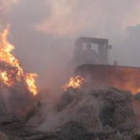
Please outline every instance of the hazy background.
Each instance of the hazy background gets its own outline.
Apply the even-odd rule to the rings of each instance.
[[[140,0],[0,0],[0,29],[2,30],[8,22],[11,26],[11,32],[10,39],[12,43],[16,46],[16,50],[14,52],[22,62],[25,69],[29,71],[37,72],[39,76],[39,84],[44,86],[47,88],[54,85],[56,83],[65,75],[64,70],[67,62],[71,60],[72,53],[75,39],[80,36],[99,37],[109,38],[111,46],[113,44],[113,48],[110,54],[110,63],[114,63],[112,62],[117,59],[120,65],[124,65],[135,66],[140,67],[140,24]]]

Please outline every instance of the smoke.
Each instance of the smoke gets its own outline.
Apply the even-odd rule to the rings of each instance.
[[[135,52],[133,50],[133,54],[129,46],[128,40],[126,31],[128,26],[134,26],[140,22],[138,17],[140,10],[139,6],[140,2],[136,0],[123,0],[119,1],[105,0],[106,1],[100,0],[47,0],[19,0],[17,5],[15,6],[14,1],[8,1],[3,0],[5,6],[4,18],[7,18],[8,23],[11,25],[11,34],[10,38],[11,42],[15,45],[16,49],[14,53],[18,56],[21,61],[23,65],[27,70],[37,72],[39,76],[39,83],[40,85],[48,88],[52,87],[54,89],[59,82],[59,88],[62,83],[61,79],[66,76],[67,71],[64,71],[72,58],[73,48],[75,39],[80,36],[100,37],[109,38],[110,44],[114,47],[110,54],[109,58],[111,65],[114,60],[118,60],[120,64],[134,66],[133,62],[137,60],[130,57],[129,53],[133,56]],[[131,40],[129,37],[129,43]],[[136,50],[139,52],[139,49]]]
[[[132,46],[129,45],[134,40],[131,38],[127,38],[128,33],[126,29],[130,26],[135,26],[140,23],[139,16],[140,10],[139,6],[140,2],[136,0],[130,0],[114,1],[108,0],[104,1],[100,0],[87,0],[89,1],[81,0],[74,0],[70,1],[66,0],[58,0],[60,1],[55,0],[51,1],[47,0],[46,5],[50,8],[46,10],[47,16],[40,21],[35,27],[36,30],[45,34],[48,35],[59,38],[66,42],[68,38],[76,39],[79,36],[85,36],[98,37],[109,38],[110,44],[114,47],[110,54],[110,63],[112,64],[114,60],[118,60],[119,65],[137,66],[140,64],[136,62],[140,57],[133,57],[135,53],[135,50],[132,50]],[[138,53],[140,50],[135,47]],[[71,46],[68,44],[67,42],[68,46]],[[129,43],[128,42],[129,39]]]
[[[84,24],[82,22],[82,18],[78,18],[77,8],[77,1],[73,0],[72,1],[60,0],[61,1],[53,0],[55,1],[48,0],[48,2],[50,9],[50,13],[47,19],[48,20],[42,21],[44,22],[36,26],[37,30],[40,31],[52,34],[53,35],[58,35],[62,36],[72,34],[76,32],[79,32],[82,28],[83,30]],[[76,6],[73,5],[75,5],[76,3]]]
[[[68,72],[66,68],[70,63],[72,59],[73,48],[75,39],[80,36],[101,37],[108,38],[113,48],[109,55],[110,63],[115,60],[118,60],[121,65],[137,66],[140,65],[138,61],[140,59],[139,54],[140,50],[139,48],[140,44],[139,37],[140,35],[139,26],[135,26],[140,23],[139,15],[140,11],[140,1],[136,0],[115,0],[117,1],[109,0],[21,0],[17,1],[11,0],[0,0],[0,29],[8,23],[11,25],[11,30],[10,41],[14,44],[16,49],[14,53],[16,54],[21,61],[23,66],[26,70],[32,71],[38,73],[39,77],[38,83],[45,88],[53,90],[54,96],[52,95],[52,91],[44,91],[45,96],[44,100],[46,100],[46,94],[51,94],[53,99],[59,94],[58,90],[64,83],[63,83],[66,78]],[[48,108],[44,107],[43,109],[44,113],[44,116],[49,112],[45,125],[49,122],[54,122],[50,125],[48,129],[55,127],[59,121],[55,122],[58,116],[58,121],[61,117],[61,113],[57,115],[57,111],[51,111],[55,108],[49,106]],[[130,32],[128,26],[133,26]],[[71,112],[64,112],[64,114],[71,114]],[[42,125],[42,130],[44,127]]]
[[[4,27],[2,26],[6,26],[4,25],[8,23],[6,23],[7,21],[7,17],[13,5],[17,4],[18,2],[18,0],[0,0],[0,18],[1,16],[0,21],[0,30]]]
[[[134,25],[140,22],[138,15],[140,11],[140,10],[139,6],[140,2],[135,0],[134,1],[130,0],[115,1],[109,0],[104,1],[100,0],[70,0],[72,1],[66,0],[58,0],[60,1],[55,0],[51,1],[52,0],[47,0],[47,4],[49,5],[49,15],[47,15],[46,19],[36,26],[37,30],[45,33],[60,36],[65,36],[70,35],[75,36],[75,34],[79,34],[83,32],[85,33],[89,33],[93,32],[99,36],[105,35],[109,35],[109,33],[114,33],[116,34],[118,32],[122,33],[122,29],[123,31],[128,27],[126,26]]]

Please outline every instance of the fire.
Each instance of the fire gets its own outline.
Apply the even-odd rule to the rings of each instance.
[[[12,66],[17,68],[18,69],[17,80],[20,80],[21,77],[24,73],[22,67],[21,68],[19,60],[11,53],[15,48],[14,45],[10,44],[7,40],[7,38],[9,34],[9,28],[8,28],[6,29],[5,29],[3,33],[0,35],[1,39],[0,48],[0,61],[2,61]]]
[[[68,84],[65,85],[61,88],[66,91],[67,91],[68,88],[75,88],[73,89],[81,88],[82,85],[85,80],[84,78],[80,76],[75,76],[77,77],[71,77],[68,83]]]
[[[0,76],[4,84],[8,85],[6,86],[11,86],[12,84],[12,80],[11,82],[7,72],[5,71],[2,72],[0,72]]]
[[[5,69],[7,70],[0,70],[0,76],[1,82],[7,86],[12,86],[16,81],[16,80],[20,82],[24,80],[27,86],[27,89],[34,95],[36,95],[38,92],[35,79],[37,76],[37,74],[33,73],[25,73],[22,67],[21,66],[20,62],[12,53],[12,52],[15,48],[7,39],[7,38],[9,34],[9,28],[7,28],[1,33],[0,34],[0,62],[5,64],[5,68],[7,64],[9,66],[16,69],[14,69],[15,72],[12,71],[14,70],[7,71],[9,70]],[[13,77],[13,73],[15,78],[16,79],[11,78]]]
[[[27,73],[26,76],[26,81],[28,88],[28,90],[32,92],[34,95],[34,97],[37,93],[37,87],[35,83],[35,79],[37,76],[37,74],[29,73]]]

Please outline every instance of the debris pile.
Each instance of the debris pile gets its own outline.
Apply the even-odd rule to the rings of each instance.
[[[35,83],[35,79],[37,76],[37,74],[33,73],[28,73],[24,72],[24,71],[21,65],[19,60],[12,54],[12,50],[16,48],[11,44],[8,42],[7,38],[9,34],[9,28],[7,28],[1,33],[0,34],[0,66],[0,75],[1,87],[4,86],[12,87],[13,86],[17,83],[24,83],[28,91],[34,95],[36,95],[38,91]]]
[[[41,139],[50,140],[84,140],[86,139],[91,140],[95,139],[102,140],[102,139],[109,140],[134,140],[132,139],[138,140],[140,136],[139,133],[139,111],[137,107],[140,103],[138,96],[140,94],[134,95],[129,92],[120,90],[113,88],[100,88],[98,89],[70,89],[66,91],[58,102],[52,105],[46,105],[49,109],[44,116],[43,113],[43,105],[38,107],[38,109],[34,111],[34,116],[30,118],[30,121],[24,125],[19,122],[13,122],[9,124],[2,126],[0,130],[6,134],[12,140],[18,139],[19,140],[43,140]],[[36,121],[41,122],[36,125],[31,125],[31,123]],[[20,129],[16,129],[19,127],[20,125]]]
[[[74,90],[73,94],[71,94],[71,91],[67,91],[62,97],[60,104],[59,106],[58,104],[58,110],[61,112],[66,112],[69,114],[66,118],[66,122],[73,121],[77,122],[84,125],[85,126],[89,129],[94,131],[101,130],[105,127],[108,126],[114,129],[120,129],[126,127],[126,125],[130,125],[133,126],[137,124],[135,113],[133,106],[133,104],[137,101],[133,95],[129,92],[123,91],[113,88],[99,88],[101,89],[97,89],[83,90],[85,91],[79,90]]]
[[[30,140],[42,140],[43,138],[47,140],[84,140],[86,139],[91,140],[95,139],[102,140],[102,139],[109,140],[131,140],[135,139],[136,140],[140,137],[139,132],[139,111],[137,107],[140,105],[140,101],[138,99],[139,94],[135,95],[131,94],[130,92],[119,90],[115,88],[110,88],[88,89],[84,89],[68,89],[62,96],[59,102],[51,106],[49,105],[45,105],[50,108],[44,116],[44,121],[40,122],[40,125],[35,128],[40,131],[35,133],[37,135],[31,134]],[[36,120],[36,114],[31,120]],[[41,117],[43,117],[43,112]]]

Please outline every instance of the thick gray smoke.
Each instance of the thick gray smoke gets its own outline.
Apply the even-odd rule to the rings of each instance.
[[[139,2],[135,0],[135,1],[130,0],[114,1],[108,0],[104,1],[100,0],[96,1],[97,0],[70,0],[72,1],[66,0],[58,0],[60,1],[55,0],[51,1],[52,0],[46,0],[46,1],[49,6],[49,15],[47,15],[45,21],[43,18],[42,23],[40,23],[36,28],[40,31],[45,32],[48,34],[52,34],[56,36],[62,36],[60,35],[66,36],[70,35],[75,36],[75,34],[79,34],[83,33],[89,36],[89,35],[106,36],[124,32],[124,30],[128,27],[126,26],[134,25],[140,22],[140,20],[137,18],[140,11],[139,6]]]
[[[58,83],[63,83],[59,80],[66,76],[65,69],[68,63],[71,59],[75,39],[80,36],[100,37],[109,38],[111,42],[109,43],[113,45],[113,49],[110,53],[110,62],[111,64],[114,60],[118,60],[120,65],[140,66],[138,61],[139,57],[139,38],[137,32],[138,27],[133,27],[137,29],[131,28],[132,32],[127,31],[127,26],[135,26],[140,23],[138,16],[140,12],[139,6],[140,2],[136,0],[121,0],[117,1],[107,0],[103,1],[103,0],[53,0],[18,0],[16,5],[13,7],[13,0],[9,1],[1,0],[1,2],[7,10],[1,10],[3,11],[7,11],[11,12],[7,15],[4,14],[2,19],[7,17],[7,21],[11,26],[11,34],[10,38],[12,42],[16,47],[15,53],[21,60],[24,67],[28,70],[34,71],[39,74],[39,81],[40,85],[48,88],[53,87]],[[137,52],[137,55],[134,54]],[[11,9],[10,11],[7,9]]]

